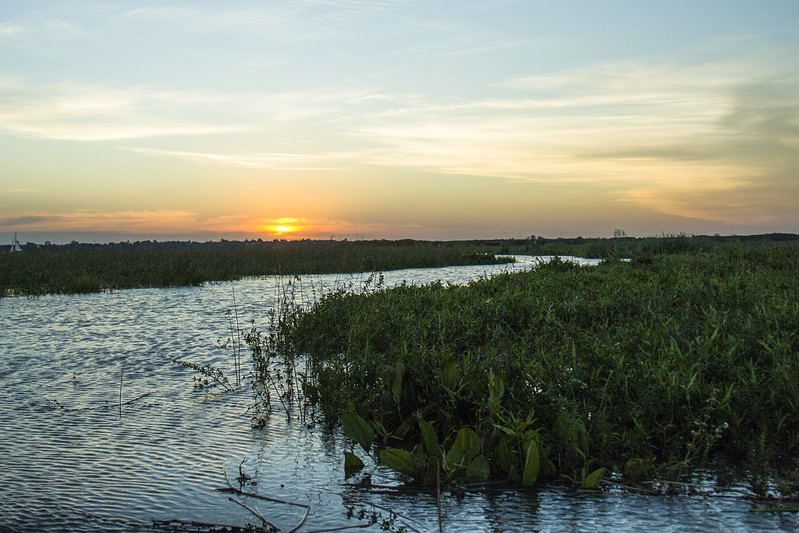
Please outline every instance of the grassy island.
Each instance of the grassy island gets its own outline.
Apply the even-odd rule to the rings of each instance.
[[[592,268],[556,260],[529,272],[506,274],[460,286],[404,286],[356,294],[342,291],[326,295],[309,310],[295,308],[282,317],[271,347],[290,357],[304,357],[308,367],[304,395],[320,407],[329,422],[343,421],[345,432],[372,454],[372,441],[379,443],[379,460],[416,481],[434,484],[437,474],[459,482],[496,480],[527,486],[549,479],[570,480],[578,487],[592,488],[606,472],[622,473],[629,482],[659,476],[677,480],[699,468],[731,462],[755,478],[776,471],[783,475],[785,493],[796,493],[799,432],[799,250],[794,239],[779,243],[686,240],[658,244],[675,248],[673,253],[658,252],[656,244],[633,240],[609,244],[632,251],[630,262],[611,258]],[[347,454],[347,466],[360,467],[357,454]]]

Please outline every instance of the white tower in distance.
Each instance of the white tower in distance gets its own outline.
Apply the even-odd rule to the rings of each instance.
[[[21,252],[22,250],[17,239],[17,234],[15,231],[14,238],[14,239],[12,243],[10,251],[13,252]]]

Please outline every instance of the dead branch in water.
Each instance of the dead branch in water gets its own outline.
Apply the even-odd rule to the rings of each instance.
[[[110,404],[106,404],[98,406],[73,408],[67,407],[54,399],[43,397],[48,401],[54,404],[58,408],[65,412],[82,411],[96,410],[116,408],[120,408],[123,406],[129,405],[141,399],[151,395],[153,393],[147,392],[125,402]]]
[[[232,492],[238,495],[251,497],[253,498],[299,507],[304,509],[303,515],[298,525],[288,531],[292,533],[298,530],[304,523],[310,511],[311,507],[306,504],[291,502],[244,491],[236,488],[232,485],[223,464],[223,471],[228,487],[218,488],[217,491],[224,492]]]
[[[159,520],[153,519],[153,527],[156,529],[166,529],[172,531],[199,533],[249,533],[253,532],[260,533],[266,533],[269,531],[260,527],[249,525],[243,527],[231,525],[193,521],[175,519],[167,520]]]
[[[281,530],[278,527],[266,519],[261,513],[254,509],[248,506],[244,503],[229,496],[229,501],[238,504],[252,513],[260,519],[264,525],[269,527],[277,531]]]

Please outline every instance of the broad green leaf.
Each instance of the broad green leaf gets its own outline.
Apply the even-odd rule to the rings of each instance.
[[[355,470],[360,469],[364,467],[364,463],[359,457],[354,454],[350,452],[345,451],[344,454],[345,458],[345,462],[344,464],[345,470]]]
[[[556,467],[553,462],[549,458],[549,448],[546,448],[539,446],[539,451],[540,463],[538,479],[552,479],[558,477],[558,472]]]
[[[392,394],[397,404],[399,405],[401,401],[402,397],[402,387],[404,374],[405,370],[405,366],[402,361],[398,361],[397,366],[391,388]]]
[[[494,375],[493,371],[489,371],[488,381],[489,379],[489,405],[493,412],[499,411],[500,402],[505,390],[503,381],[501,378]]]
[[[371,426],[360,416],[352,412],[344,412],[341,416],[343,431],[344,435],[353,440],[359,443],[362,448],[368,453],[370,450],[372,442],[374,438],[374,432]]]
[[[605,472],[605,468],[600,468],[587,475],[581,484],[581,489],[589,490],[593,490],[597,488]]]
[[[445,457],[444,466],[445,471],[451,473],[459,468],[465,468],[473,459],[478,454],[480,447],[480,440],[476,433],[470,428],[462,428],[456,436],[455,441]]]
[[[438,456],[439,450],[438,437],[431,423],[426,421],[419,416],[419,425],[421,432],[423,446],[427,455],[433,457]]]
[[[466,471],[466,476],[467,480],[475,482],[483,482],[488,479],[490,471],[487,459],[482,454],[475,457],[469,465]]]
[[[415,461],[412,454],[405,450],[394,448],[387,448],[380,451],[379,456],[381,462],[390,468],[400,473],[414,478],[416,471]]]
[[[510,478],[517,474],[518,466],[518,455],[513,446],[514,439],[510,435],[505,435],[500,442],[497,448],[493,458],[495,464],[499,470]]]
[[[460,380],[460,372],[455,362],[450,359],[448,359],[443,362],[441,370],[441,376],[444,387],[451,391],[457,390]]]
[[[537,444],[535,440],[531,440],[526,453],[525,466],[523,476],[523,486],[533,486],[537,480],[540,468],[540,456]]]

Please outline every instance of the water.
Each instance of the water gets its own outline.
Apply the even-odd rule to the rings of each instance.
[[[0,531],[150,531],[154,520],[177,520],[244,525],[259,519],[215,489],[226,486],[222,468],[234,479],[241,469],[258,483],[246,489],[280,500],[311,506],[301,532],[368,524],[358,513],[377,513],[379,521],[389,518],[388,508],[399,516],[393,527],[406,525],[421,531],[436,531],[438,524],[435,496],[394,490],[367,490],[346,484],[342,451],[351,449],[339,433],[317,426],[309,428],[276,412],[265,428],[251,429],[248,408],[252,402],[247,386],[230,393],[192,389],[192,371],[174,364],[174,358],[215,365],[233,377],[232,350],[221,347],[229,336],[234,293],[241,328],[268,326],[268,313],[286,281],[270,277],[185,288],[125,290],[111,293],[0,299],[0,481]],[[799,529],[797,516],[749,513],[749,504],[736,498],[652,497],[612,491],[577,496],[559,488],[533,492],[505,492],[442,496],[442,517],[445,531],[595,531],[599,530],[724,531],[790,531]],[[404,270],[384,273],[387,287],[402,282],[421,284],[439,280],[458,283],[510,269],[530,268],[530,258],[524,263],[511,266]],[[362,286],[368,275],[307,276],[294,284],[306,302],[330,289]],[[300,523],[304,508],[246,497],[246,503],[285,531]],[[377,468],[373,482],[395,487],[398,481],[389,471]],[[365,529],[379,531],[379,524]]]

